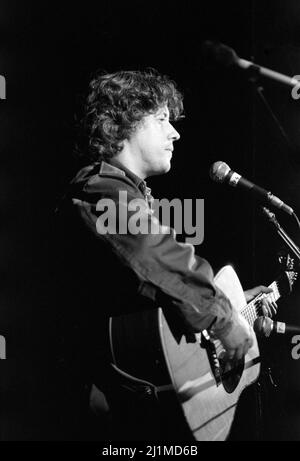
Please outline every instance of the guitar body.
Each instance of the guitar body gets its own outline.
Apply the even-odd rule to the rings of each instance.
[[[244,363],[236,364],[217,384],[209,358],[209,351],[194,344],[187,344],[183,338],[178,346],[170,331],[167,322],[161,312],[161,336],[170,374],[173,379],[173,384],[182,406],[185,417],[196,440],[222,441],[228,437],[240,395],[244,388],[256,381],[260,372],[259,351],[256,339],[254,344],[246,356]],[[245,298],[244,293],[238,278],[231,266],[226,266],[216,275],[215,283],[227,296],[231,301],[234,307],[239,310],[247,304]],[[214,341],[217,357],[222,353],[222,347],[219,341]]]
[[[163,401],[163,394],[172,392],[176,398],[172,400],[178,407],[177,413],[189,430],[195,440],[204,441],[223,441],[228,437],[233,421],[236,408],[241,392],[258,378],[260,371],[259,351],[256,339],[252,348],[242,361],[232,363],[222,359],[224,352],[220,342],[210,340],[206,332],[196,335],[197,342],[187,343],[184,335],[180,340],[176,339],[169,316],[164,314],[162,308],[151,311],[146,311],[110,319],[110,330],[111,350],[115,365],[125,373],[137,379],[153,384],[156,388],[158,396]],[[227,295],[235,309],[241,310],[247,306],[242,287],[236,274],[231,266],[226,266],[215,276],[215,283]]]

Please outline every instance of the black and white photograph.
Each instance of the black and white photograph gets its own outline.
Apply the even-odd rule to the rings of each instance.
[[[0,441],[70,442],[75,452],[79,441],[96,456],[157,457],[179,455],[200,456],[201,441],[300,441],[300,189],[300,5],[298,0],[246,0],[239,2],[104,0],[80,2],[1,1],[0,6],[0,361]]]

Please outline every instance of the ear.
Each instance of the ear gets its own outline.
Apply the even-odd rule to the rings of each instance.
[[[121,141],[120,141],[118,145],[119,149],[119,153],[122,153],[120,152],[124,151],[124,149],[128,148],[129,143],[128,140],[129,139],[125,139]]]

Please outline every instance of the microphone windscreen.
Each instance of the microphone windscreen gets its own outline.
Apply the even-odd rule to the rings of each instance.
[[[257,336],[262,337],[269,337],[273,329],[273,322],[270,318],[263,316],[261,316],[256,319],[254,323],[253,328]]]
[[[217,161],[211,166],[209,174],[210,174],[211,179],[217,182],[223,182],[230,171],[230,167],[224,162],[220,161]]]
[[[207,40],[202,45],[202,55],[204,58],[206,63],[210,63],[215,62],[226,66],[230,66],[237,63],[238,59],[239,59],[237,55],[233,49],[221,43]]]

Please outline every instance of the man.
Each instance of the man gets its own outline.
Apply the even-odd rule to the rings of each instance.
[[[187,337],[208,329],[213,337],[220,339],[230,360],[241,359],[252,346],[254,332],[245,319],[232,307],[230,302],[220,289],[214,284],[212,268],[207,261],[196,256],[192,245],[179,243],[175,240],[174,231],[161,225],[153,214],[151,193],[144,180],[149,177],[166,173],[170,170],[174,144],[181,137],[172,124],[181,117],[183,110],[182,95],[170,79],[152,70],[147,72],[127,71],[96,75],[91,82],[86,103],[83,125],[88,147],[82,152],[91,163],[79,172],[73,182],[61,208],[68,240],[72,242],[69,254],[76,255],[73,268],[75,275],[71,277],[71,285],[77,279],[76,286],[84,287],[81,305],[86,312],[93,306],[93,315],[89,314],[85,320],[77,319],[76,324],[84,324],[83,328],[91,341],[88,355],[92,380],[105,383],[109,372],[105,371],[100,379],[94,377],[95,369],[101,367],[101,361],[110,360],[103,352],[108,344],[105,331],[99,334],[99,329],[106,325],[105,318],[113,315],[124,314],[144,308],[158,308],[163,298],[180,319],[180,328]],[[247,302],[260,292],[269,293],[269,289],[262,286],[245,292]],[[264,306],[264,314],[271,314],[276,309],[276,305],[266,302]],[[95,317],[101,310],[101,321],[95,322]],[[138,220],[134,219],[138,212]]]

